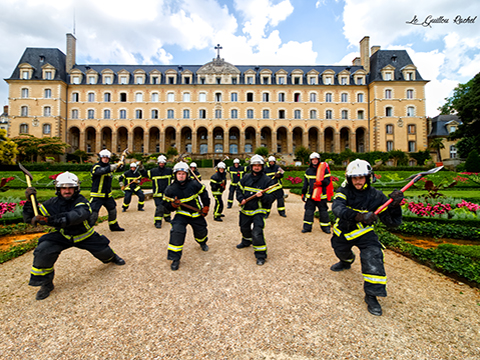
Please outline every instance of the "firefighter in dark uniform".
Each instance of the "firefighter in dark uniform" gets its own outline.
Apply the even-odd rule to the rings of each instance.
[[[252,170],[241,179],[237,188],[236,197],[241,207],[239,221],[240,228],[242,235],[242,239],[241,243],[237,245],[238,249],[246,248],[253,244],[253,247],[257,265],[263,265],[267,257],[267,249],[264,234],[265,221],[267,210],[275,199],[275,195],[273,194],[276,190],[275,184],[273,180],[265,175],[263,171],[264,161],[260,155],[255,155],[251,157],[250,165]],[[256,196],[253,200],[245,201],[253,195]],[[262,191],[270,187],[269,191]]]
[[[130,169],[121,175],[119,179],[119,184],[121,188],[125,193],[124,199],[122,207],[122,212],[124,212],[128,209],[133,193],[138,197],[137,211],[144,211],[145,196],[139,184],[141,180],[142,176],[135,162],[130,163]]]
[[[153,197],[156,208],[154,216],[154,223],[156,228],[161,229],[162,225],[162,221],[164,218],[166,222],[170,222],[170,212],[166,210],[163,204],[162,198],[164,192],[168,185],[170,185],[172,180],[173,172],[171,168],[166,166],[167,159],[164,155],[160,155],[157,159],[158,167],[147,171],[145,169],[141,170],[141,174],[145,177],[151,179],[153,183]]]
[[[36,300],[42,300],[48,297],[50,293],[54,288],[53,280],[54,276],[54,265],[62,251],[72,247],[75,247],[89,251],[92,255],[104,263],[112,262],[118,265],[124,265],[125,261],[115,254],[109,246],[109,241],[106,237],[95,232],[93,227],[95,223],[90,220],[92,213],[88,200],[78,192],[80,192],[78,177],[72,173],[66,172],[57,176],[55,182],[56,196],[37,206],[39,214],[35,216],[33,206],[30,199],[32,194],[36,194],[36,188],[28,187],[25,193],[27,200],[23,209],[23,218],[26,223],[48,225],[54,227],[55,231],[42,235],[35,250],[29,285],[34,286],[41,286],[36,295]]]
[[[274,182],[279,184],[279,189],[275,192],[275,196],[277,201],[277,209],[280,216],[286,217],[285,208],[285,199],[284,201],[285,196],[282,184],[282,179],[284,175],[284,170],[280,166],[276,164],[276,158],[273,156],[269,156],[268,161],[269,165],[265,168],[265,172],[267,176],[271,178]],[[267,214],[267,219],[270,214],[271,208],[269,208]]]
[[[190,178],[196,180],[197,177],[200,182],[202,180],[202,176],[201,175],[197,169],[197,164],[194,162],[193,161],[190,165],[191,175],[190,173]],[[196,176],[196,179],[195,176],[193,174],[197,175]]]
[[[100,161],[93,166],[91,170],[92,182],[92,186],[90,196],[91,197],[90,202],[93,214],[92,218],[96,221],[98,217],[98,212],[103,205],[108,211],[108,220],[110,231],[124,231],[124,229],[119,226],[117,219],[116,203],[112,196],[112,183],[113,173],[122,168],[124,163],[110,164],[111,151],[105,149],[99,152]]]
[[[230,180],[231,180],[230,184],[227,205],[227,209],[232,208],[234,199],[234,197],[238,183],[242,178],[245,172],[245,168],[244,167],[240,165],[240,161],[237,157],[233,162],[233,166],[229,167],[227,171],[230,175]]]
[[[302,191],[302,199],[305,203],[304,210],[305,208],[302,233],[311,232],[313,226],[315,209],[318,208],[320,224],[322,231],[328,234],[331,234],[330,225],[330,219],[328,214],[327,195],[327,187],[331,181],[331,175],[328,169],[325,169],[324,179],[322,180],[320,184],[316,184],[317,169],[320,163],[320,155],[314,151],[310,156],[310,164],[305,173]],[[315,186],[322,186],[322,194],[321,201],[316,201],[312,199],[312,196]]]
[[[387,280],[384,265],[383,247],[374,231],[373,225],[377,219],[375,211],[389,199],[382,192],[372,187],[371,183],[375,179],[370,164],[366,161],[357,159],[348,165],[346,171],[346,180],[336,192],[331,209],[337,218],[333,228],[333,235],[331,241],[335,254],[341,261],[331,266],[332,271],[340,271],[349,269],[356,258],[351,247],[356,246],[360,249],[361,265],[364,282],[365,300],[369,312],[378,316],[382,315],[382,310],[376,296],[387,297],[386,286]],[[402,212],[400,204],[403,199],[403,192],[395,189],[389,196],[394,201],[377,215],[383,223],[390,227],[395,227],[400,225],[402,221]]]
[[[171,222],[170,239],[168,247],[168,260],[172,260],[171,267],[172,270],[178,270],[179,266],[186,234],[186,229],[187,225],[191,225],[195,239],[203,251],[210,250],[207,244],[208,236],[207,223],[205,218],[208,214],[210,203],[210,199],[204,185],[197,181],[189,178],[188,173],[189,171],[188,164],[184,162],[179,162],[173,167],[174,179],[171,185],[166,188],[163,199],[165,208],[170,211],[177,211]],[[197,211],[190,209],[189,206],[197,210]]]
[[[214,219],[216,221],[222,221],[224,205],[222,195],[225,190],[226,186],[226,164],[223,162],[219,162],[217,165],[217,171],[211,176],[210,183],[212,194],[215,200]]]

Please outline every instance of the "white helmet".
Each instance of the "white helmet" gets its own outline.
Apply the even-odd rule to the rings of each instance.
[[[183,171],[187,173],[189,172],[189,168],[187,163],[183,162],[178,162],[178,163],[174,165],[173,170],[174,174],[175,173],[179,171]]]
[[[315,158],[320,159],[320,155],[316,152],[312,152],[309,157],[310,159],[310,160]]]
[[[197,164],[194,162],[193,161],[190,165],[190,167],[192,167],[197,168]]]
[[[158,163],[166,163],[167,159],[164,155],[160,155],[159,157],[158,155],[157,162]]]
[[[137,166],[138,165],[134,162],[133,161],[130,165],[130,168],[136,168]]]
[[[78,194],[80,190],[79,185],[79,181],[78,177],[74,174],[67,171],[63,173],[58,175],[55,180],[56,195],[60,195],[59,189],[62,188],[75,188],[75,193],[77,193]]]
[[[268,162],[276,162],[276,158],[274,156],[270,156],[268,159]]]
[[[237,157],[236,159],[234,159],[233,163],[236,164],[234,163],[238,163],[239,165],[240,161]]]
[[[257,154],[254,154],[250,160],[250,163],[251,165],[258,164],[264,165],[264,160],[262,156]]]
[[[374,176],[372,167],[368,162],[364,160],[356,159],[348,164],[346,170],[346,174],[347,182],[351,184],[351,177],[357,177],[366,176],[366,183],[369,184],[372,177],[373,178],[372,183],[376,180]]]
[[[109,150],[105,149],[104,149],[99,152],[99,156],[102,158],[103,157],[111,158],[111,152]]]
[[[220,161],[217,165],[217,169],[218,168],[226,169],[226,165],[225,163],[221,161],[221,163]]]

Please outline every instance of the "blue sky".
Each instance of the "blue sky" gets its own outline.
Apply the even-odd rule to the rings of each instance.
[[[406,49],[424,79],[431,80],[426,87],[426,107],[428,117],[437,115],[437,109],[458,83],[465,83],[480,71],[480,1],[464,0],[438,0],[431,2],[412,0],[145,0],[0,0],[0,76],[4,79],[9,77],[26,47],[41,47],[58,48],[65,52],[65,34],[73,31],[75,17],[75,35],[77,39],[77,63],[126,64],[204,64],[216,56],[214,46],[219,43],[223,46],[221,56],[228,62],[238,65],[349,65],[359,53],[358,42],[365,36],[370,36],[370,46],[377,45],[384,49]],[[8,104],[8,86],[3,80],[0,84],[0,100],[3,105]],[[449,22],[421,25],[430,16],[434,20],[442,16]],[[455,24],[453,20],[457,17],[474,19],[473,23]],[[407,24],[416,16],[419,25]]]

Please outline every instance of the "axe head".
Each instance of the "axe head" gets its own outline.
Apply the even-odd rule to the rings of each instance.
[[[20,163],[18,163],[19,168],[23,171],[22,172],[32,180],[33,180],[33,177],[29,171]]]
[[[441,167],[434,168],[427,171],[412,175],[405,180],[410,180],[415,178],[418,177],[420,177],[419,178],[423,176],[428,175],[435,173],[439,171],[443,168],[443,166],[439,166]]]

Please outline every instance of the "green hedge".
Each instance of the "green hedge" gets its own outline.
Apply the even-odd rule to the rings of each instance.
[[[480,221],[476,220],[470,220],[466,219],[460,220],[447,219],[435,218],[425,217],[407,216],[403,216],[403,221],[415,222],[420,223],[430,223],[443,224],[447,224],[451,226],[465,226],[477,228],[480,228]]]
[[[403,234],[410,234],[424,236],[430,236],[436,238],[467,239],[472,240],[480,240],[480,229],[469,226],[442,224],[431,222],[416,222],[404,221],[402,225],[393,232],[399,232]]]

